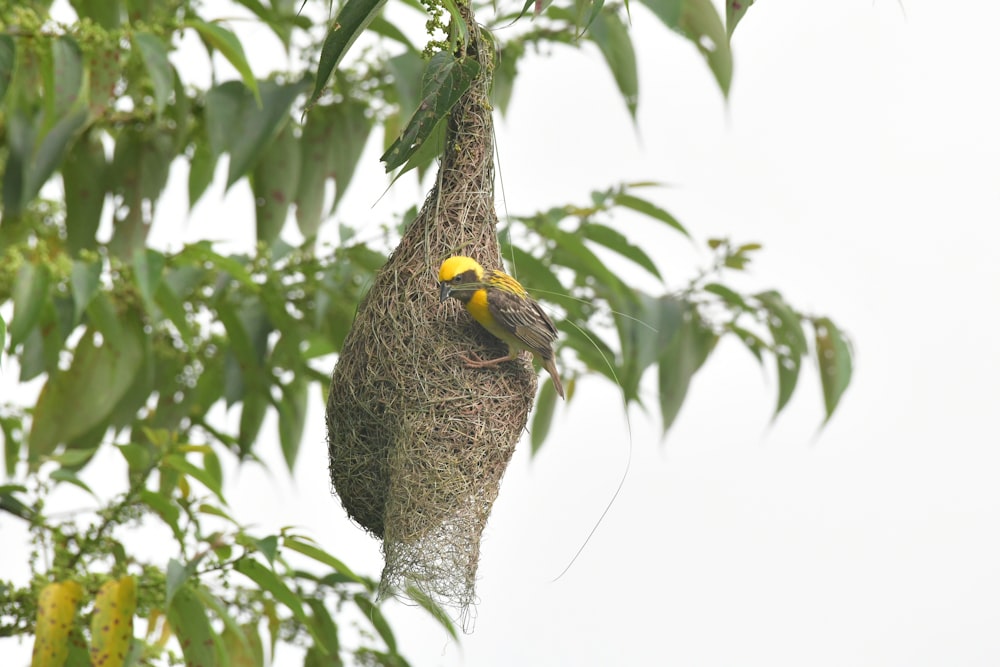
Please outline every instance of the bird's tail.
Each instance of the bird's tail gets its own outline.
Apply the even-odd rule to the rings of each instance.
[[[552,378],[553,384],[558,395],[565,400],[565,396],[563,386],[555,362],[553,358],[543,359],[543,366]]]

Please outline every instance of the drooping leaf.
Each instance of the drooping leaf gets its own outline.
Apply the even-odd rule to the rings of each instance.
[[[66,35],[62,35],[51,41],[52,55],[52,69],[51,90],[46,93],[49,103],[47,110],[47,115],[50,120],[43,128],[47,127],[67,114],[76,102],[79,96],[84,77],[83,59],[81,50],[75,40]]]
[[[682,325],[685,308],[684,303],[669,295],[654,297],[638,291],[638,299],[634,302],[623,302],[622,309],[614,314],[621,344],[622,361],[618,380],[626,402],[642,402],[639,395],[640,382],[647,369],[660,358],[663,352],[675,339]]]
[[[720,297],[726,304],[740,311],[750,311],[751,307],[742,296],[727,286],[717,283],[709,283],[704,286],[705,291]]]
[[[194,568],[184,564],[174,558],[170,558],[167,566],[165,586],[165,600],[164,605],[169,608],[177,592],[181,590],[194,572]]]
[[[13,292],[14,313],[11,321],[10,334],[10,344],[12,350],[23,342],[38,323],[43,307],[49,299],[49,288],[51,280],[49,270],[46,265],[26,262],[19,269]]]
[[[253,172],[252,183],[255,199],[257,240],[271,245],[278,238],[285,224],[289,208],[297,193],[299,182],[301,161],[300,144],[292,130],[291,124],[286,124],[268,147],[264,151]]]
[[[458,641],[458,634],[454,623],[447,613],[433,598],[416,586],[411,585],[406,588],[407,596],[413,600],[432,615],[442,626],[454,640]]]
[[[133,635],[133,617],[136,611],[137,599],[135,579],[130,576],[125,576],[118,580],[111,580],[102,585],[96,596],[91,625],[91,639],[90,652],[92,664],[104,667],[124,667]]]
[[[305,424],[308,402],[308,392],[310,384],[304,377],[299,376],[292,382],[282,387],[282,398],[278,404],[278,418],[279,438],[283,456],[290,472],[294,472],[294,466],[297,458]]]
[[[95,498],[98,498],[91,488],[76,475],[72,470],[65,468],[60,468],[50,472],[49,477],[52,481],[69,483],[81,489]],[[96,453],[95,450],[87,450],[83,452],[87,455],[87,461]]]
[[[255,105],[246,93],[239,103],[239,112],[237,117],[224,117],[217,119],[216,123],[230,124],[237,123],[236,128],[228,127],[228,134],[229,172],[226,181],[226,189],[255,167],[260,157],[289,120],[288,112],[296,98],[309,83],[303,80],[296,83],[281,84],[270,81],[260,82],[260,107]],[[212,121],[209,121],[209,139],[212,140]]]
[[[479,71],[479,62],[469,57],[457,58],[449,52],[439,52],[428,62],[422,82],[421,101],[400,137],[395,141],[381,158],[386,165],[386,171],[390,171],[404,165],[423,143],[428,140],[434,130],[464,93],[468,90]]]
[[[54,451],[57,445],[75,439],[106,419],[132,383],[141,364],[143,354],[145,334],[137,314],[131,312],[125,315],[118,341],[112,341],[106,335],[102,345],[98,345],[94,329],[89,327],[78,344],[69,368],[52,374],[42,389],[35,408],[31,431],[28,438],[29,461],[36,461]]]
[[[347,0],[341,8],[334,20],[324,41],[316,74],[314,90],[306,104],[307,111],[314,105],[321,95],[333,73],[348,50],[381,10],[387,0]]]
[[[203,485],[208,489],[224,504],[228,504],[223,494],[219,480],[215,478],[202,468],[198,467],[181,454],[170,454],[163,459],[164,466],[170,468],[179,473],[192,477]]]
[[[155,35],[145,32],[138,32],[133,38],[133,43],[138,46],[138,50],[142,57],[153,88],[156,112],[159,114],[164,112],[174,88],[174,73],[168,58],[168,48],[161,39]]]
[[[659,361],[659,397],[664,436],[673,424],[684,402],[692,377],[702,365],[712,350],[717,340],[716,334],[702,321],[695,308],[688,307],[679,330],[662,354]]]
[[[65,664],[70,648],[69,635],[74,623],[75,615],[83,593],[82,587],[74,581],[51,582],[43,588],[39,596],[35,630],[35,641],[32,653],[31,667],[61,667]]]
[[[154,249],[142,247],[134,253],[132,260],[132,266],[136,284],[149,312],[155,311],[156,303],[154,296],[158,289],[166,262],[166,257],[160,252]]]
[[[636,58],[629,31],[617,10],[599,11],[594,17],[587,35],[599,48],[614,78],[628,110],[634,122],[636,117],[639,89]]]
[[[263,649],[259,634],[255,624],[247,624],[234,629],[227,624],[220,638],[224,653],[228,657],[229,667],[263,667],[264,663]]]
[[[213,179],[217,162],[217,158],[207,141],[197,141],[195,146],[188,177],[188,207],[192,209],[207,189]]]
[[[89,74],[90,85],[89,96],[89,111],[91,116],[95,118],[103,116],[114,104],[117,86],[123,75],[124,69],[127,64],[128,52],[119,48],[115,42],[94,44],[90,46],[85,58],[85,67]]]
[[[365,581],[356,574],[340,560],[321,549],[313,545],[304,542],[300,539],[289,537],[284,540],[283,545],[284,547],[302,554],[316,561],[327,565],[334,569],[337,573],[357,583],[362,583]]]
[[[13,76],[16,60],[16,48],[14,40],[12,36],[7,34],[0,34],[0,103],[2,103],[6,94]]]
[[[680,232],[686,236],[690,236],[685,227],[668,212],[648,201],[632,195],[624,193],[619,193],[614,196],[615,204],[628,208],[660,221]]]
[[[727,35],[731,38],[736,27],[750,7],[754,4],[755,0],[726,0],[726,19]]]
[[[359,593],[354,595],[354,601],[363,614],[372,625],[376,631],[385,643],[391,653],[396,654],[398,650],[396,641],[390,626],[380,610],[369,598],[364,595]]]
[[[825,422],[833,416],[844,392],[850,383],[853,365],[851,348],[849,342],[840,329],[828,317],[821,317],[814,322],[816,351],[826,413]]]
[[[186,21],[188,26],[194,28],[208,48],[218,50],[233,66],[241,76],[244,84],[256,100],[258,104],[262,104],[262,96],[256,79],[247,59],[239,38],[231,31],[216,23],[208,23],[196,18],[190,18]]]
[[[662,277],[653,261],[642,248],[629,242],[625,236],[613,228],[597,223],[589,222],[581,226],[580,230],[585,238],[601,245],[627,258],[650,273],[657,278],[662,280]]]
[[[790,308],[779,293],[774,291],[768,291],[754,295],[764,308],[768,327],[774,342],[774,351],[778,383],[778,396],[775,412],[775,417],[786,407],[795,390],[801,367],[802,356],[808,353],[808,344],[803,330],[800,316]]]
[[[665,25],[681,34],[691,41],[706,59],[724,95],[728,95],[732,74],[732,58],[727,33],[720,17],[711,0],[641,0]]]
[[[531,432],[531,452],[532,456],[536,455],[547,436],[550,429],[557,400],[554,384],[547,377],[539,391],[536,405],[532,419]]]
[[[106,179],[107,161],[103,145],[95,131],[89,131],[79,138],[70,150],[61,168],[65,197],[67,242],[69,252],[74,255],[85,249],[94,250],[97,246],[96,236],[103,210],[106,196]]]
[[[284,605],[301,621],[308,624],[308,618],[305,613],[300,600],[274,572],[255,560],[248,558],[243,558],[235,562],[234,569],[252,580],[263,590],[268,592],[278,601]]]
[[[326,183],[332,176],[331,160],[335,149],[333,139],[335,114],[331,105],[313,107],[306,118],[302,133],[301,146],[301,166],[299,172],[299,182],[295,200],[296,208],[295,212],[297,225],[303,236],[308,239],[314,237],[323,219],[324,211]]]
[[[144,247],[155,212],[156,204],[166,184],[171,165],[175,157],[176,144],[170,131],[151,124],[146,127],[129,128],[121,132],[116,142],[114,156],[110,174],[112,190],[118,197],[120,203],[115,220],[114,231],[109,248],[115,255],[129,262],[134,253]]]
[[[215,667],[220,664],[219,656],[221,648],[219,639],[212,628],[204,605],[196,593],[193,583],[188,582],[177,590],[167,611],[168,620],[179,641],[187,665],[203,667]]]
[[[86,17],[104,28],[109,29],[117,28],[121,22],[121,0],[70,0],[71,5],[80,17]]]
[[[314,632],[314,636],[318,637],[320,641],[319,648],[326,653],[326,659],[340,665],[340,646],[337,625],[330,614],[324,602],[318,599],[309,597],[305,600],[311,611],[311,622]]]
[[[346,100],[332,107],[332,150],[330,156],[330,169],[336,184],[334,200],[330,210],[330,216],[334,213],[352,179],[372,127],[372,120],[367,113],[368,105],[354,100]]]
[[[40,137],[36,137],[35,127],[17,114],[10,114],[7,125],[7,143],[9,151],[4,178],[3,191],[5,215],[16,215],[33,199],[62,161],[77,132],[86,120],[88,114],[79,108],[58,119],[51,128]]]

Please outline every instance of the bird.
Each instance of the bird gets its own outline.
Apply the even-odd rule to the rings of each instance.
[[[452,256],[441,264],[439,272],[440,302],[452,297],[462,302],[472,318],[491,334],[508,345],[509,355],[491,360],[483,360],[471,353],[474,358],[462,357],[469,367],[482,368],[517,359],[519,352],[526,349],[539,359],[551,377],[555,390],[561,398],[565,399],[564,389],[555,363],[552,345],[559,334],[552,320],[516,279],[500,270],[485,269],[475,259],[464,256]]]

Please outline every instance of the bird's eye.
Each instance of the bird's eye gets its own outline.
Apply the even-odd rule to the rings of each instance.
[[[462,275],[458,275],[451,281],[454,283],[458,283],[462,282]]]

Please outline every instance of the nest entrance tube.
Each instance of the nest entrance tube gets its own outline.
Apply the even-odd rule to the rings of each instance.
[[[526,424],[537,385],[536,373],[526,360],[504,363],[490,369],[469,369],[458,356],[472,351],[486,359],[506,354],[506,347],[475,324],[456,300],[439,303],[436,271],[442,260],[456,253],[472,256],[487,268],[501,268],[494,203],[493,124],[488,96],[492,73],[492,46],[482,38],[468,5],[459,5],[470,32],[467,50],[458,56],[478,59],[481,73],[451,111],[446,132],[446,144],[435,185],[363,300],[332,376],[327,411],[330,475],[337,494],[351,518],[381,540],[384,559],[381,594],[415,588],[440,604],[459,609],[465,618],[474,601],[480,539],[507,465]]]

